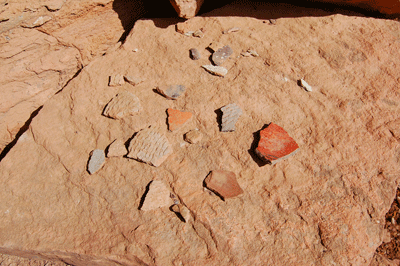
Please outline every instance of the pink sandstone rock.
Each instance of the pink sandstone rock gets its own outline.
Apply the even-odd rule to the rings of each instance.
[[[178,14],[178,16],[184,18],[188,19],[195,16],[198,12],[199,11],[202,4],[203,4],[204,0],[170,0],[170,2]]]
[[[165,19],[139,20],[120,49],[113,50],[91,62],[58,93],[49,99],[0,164],[0,202],[8,204],[0,204],[0,248],[3,253],[62,261],[74,265],[238,265],[369,265],[383,239],[385,214],[393,201],[399,180],[399,143],[397,132],[400,119],[400,97],[397,91],[400,56],[399,25],[396,21],[341,14],[276,4],[258,3],[256,7],[237,3],[190,20],[194,28],[204,28],[205,38],[188,38],[174,32],[174,25],[167,26]],[[199,144],[178,148],[157,168],[125,158],[111,158],[94,176],[86,173],[87,156],[93,148],[105,149],[112,141],[119,138],[127,140],[136,132],[151,125],[159,126],[174,148],[182,141],[182,134],[166,131],[165,111],[169,108],[193,110],[195,126],[205,135]],[[288,131],[303,149],[296,156],[273,167],[259,167],[249,152],[254,134],[265,122],[272,121]],[[110,119],[101,115],[105,105],[117,92],[117,88],[107,86],[107,73],[129,73],[139,65],[145,81],[134,88],[126,83],[145,104],[142,112],[123,120]],[[261,55],[256,58],[234,58],[225,79],[209,75],[186,55],[189,47],[206,47],[209,43],[222,37],[229,38],[232,49],[238,51],[251,47]],[[159,174],[194,217],[189,226],[181,221],[175,213],[165,208],[146,212],[138,210],[145,187]],[[204,192],[202,182],[210,169],[232,169],[247,192],[225,202]],[[240,119],[241,125],[234,134],[222,134],[218,129],[215,110],[229,102],[237,102],[247,114]],[[188,84],[192,90],[173,103],[155,95],[151,87],[167,83]],[[295,83],[302,77],[315,88],[314,93],[306,93]],[[277,19],[276,25],[270,25],[260,18],[279,17],[284,9],[286,17]],[[243,31],[223,36],[222,31],[231,27],[240,27]],[[110,22],[97,21],[93,12],[94,20],[88,31]],[[147,53],[133,53],[133,48],[147,49]],[[52,20],[40,27],[48,27]],[[59,12],[71,2],[66,2]]]

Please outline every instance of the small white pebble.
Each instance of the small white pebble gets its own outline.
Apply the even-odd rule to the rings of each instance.
[[[312,91],[312,87],[305,81],[302,79],[300,79],[300,84],[306,91],[310,92]]]

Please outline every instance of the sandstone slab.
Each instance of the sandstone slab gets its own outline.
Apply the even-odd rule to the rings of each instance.
[[[174,131],[178,129],[192,117],[192,113],[190,112],[185,112],[170,108],[167,109],[168,119],[168,127],[170,131]]]
[[[204,181],[207,188],[218,194],[224,200],[230,198],[235,197],[243,193],[243,191],[237,181],[236,176],[234,172],[219,170],[213,170],[205,179]]]
[[[29,28],[33,28],[41,26],[52,19],[52,17],[50,16],[41,16],[37,17],[34,17],[28,20],[24,21],[21,25],[22,27]]]
[[[148,211],[153,210],[164,207],[168,207],[174,204],[170,196],[171,193],[170,190],[164,182],[160,180],[153,180],[148,186],[148,191],[146,195],[144,195],[144,200],[143,204],[140,208],[140,210],[144,211]]]
[[[262,159],[271,162],[272,165],[280,161],[289,157],[297,152],[299,148],[298,144],[296,143],[294,139],[290,137],[288,133],[281,127],[273,123],[270,123],[267,128],[260,131],[260,139],[257,147],[255,151],[258,156]]]
[[[120,49],[110,51],[89,64],[57,94],[49,99],[0,164],[0,201],[8,204],[0,204],[0,246],[3,252],[61,260],[73,265],[225,265],[369,265],[383,238],[385,215],[391,204],[399,181],[398,139],[395,131],[400,115],[400,100],[397,91],[400,56],[399,22],[368,17],[340,15],[312,9],[290,8],[286,5],[258,3],[256,7],[236,4],[190,20],[195,29],[203,28],[206,35],[203,39],[187,38],[175,32],[165,19],[139,20]],[[104,150],[114,139],[128,140],[133,134],[149,125],[159,126],[176,150],[157,168],[123,158],[107,160],[107,166],[89,176],[86,171],[88,155],[94,146]],[[272,121],[286,129],[299,145],[306,148],[292,158],[272,167],[260,167],[252,156],[253,134],[263,126],[264,121]],[[107,73],[131,73],[139,64],[146,83],[135,87],[135,93],[145,104],[141,113],[121,120],[112,119],[99,115],[118,89],[107,87]],[[228,77],[221,79],[211,76],[187,57],[189,47],[206,47],[209,42],[227,37],[232,48],[235,52],[251,46],[260,53],[260,58],[232,58]],[[195,217],[190,225],[181,222],[176,214],[165,208],[145,212],[138,210],[145,188],[157,175],[161,176]],[[165,132],[165,110],[172,107],[181,110],[193,110],[196,125],[204,135],[201,143],[180,148],[181,134]],[[223,168],[235,172],[245,193],[224,202],[202,190],[202,183],[210,169]],[[246,116],[241,117],[241,134],[221,134],[214,111],[230,101],[246,107]],[[165,83],[186,84],[195,88],[183,98],[173,102],[157,97],[150,88]],[[304,93],[295,82],[302,78],[319,89],[312,93]],[[285,9],[287,18],[279,18],[277,25],[271,26],[259,19],[277,17]],[[242,27],[242,33],[222,35],[223,30],[232,26]],[[132,53],[133,48],[152,52]],[[101,21],[91,30],[110,22]],[[48,27],[52,20],[40,27]]]
[[[157,167],[161,165],[173,151],[171,146],[168,140],[165,136],[154,130],[149,128],[139,131],[131,141],[129,145],[127,157],[135,159],[149,164]]]
[[[121,119],[129,115],[133,115],[137,113],[142,109],[139,98],[133,94],[127,91],[123,91],[115,96],[107,105],[104,110],[103,113],[105,116],[116,119]]]
[[[0,152],[10,143],[14,140],[18,133],[33,114],[37,113],[39,108],[51,97],[65,85],[81,68],[82,64],[79,52],[76,48],[70,47],[66,47],[55,38],[34,29],[20,28],[10,30],[0,33],[0,73],[4,73],[0,78]]]

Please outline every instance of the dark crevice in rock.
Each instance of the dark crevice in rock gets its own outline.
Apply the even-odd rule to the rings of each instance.
[[[28,130],[31,123],[33,119],[39,112],[42,108],[44,106],[41,106],[33,112],[32,113],[30,117],[20,129],[16,135],[13,141],[8,144],[3,150],[0,155],[0,163],[2,160],[15,145],[18,141],[18,140],[22,135],[24,133]]]

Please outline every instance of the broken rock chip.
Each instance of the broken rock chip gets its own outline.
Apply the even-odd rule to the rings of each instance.
[[[131,140],[129,145],[127,157],[135,159],[157,167],[163,163],[169,155],[173,152],[172,147],[168,140],[165,136],[158,132],[150,128],[148,128],[138,132],[136,136]]]
[[[112,86],[120,86],[124,84],[125,83],[124,76],[121,74],[116,74],[109,77],[109,84],[107,85]]]
[[[212,74],[219,76],[225,76],[228,72],[229,71],[225,68],[220,66],[206,65],[202,65],[202,67]]]
[[[140,78],[136,76],[132,76],[130,75],[128,76],[124,76],[124,79],[130,84],[134,86],[135,86],[143,82],[143,79]]]
[[[305,80],[301,79],[299,81],[300,86],[304,88],[306,91],[311,92],[312,92],[312,88]]]
[[[199,60],[201,58],[201,54],[200,53],[196,48],[193,48],[189,50],[190,54],[190,58],[193,60]]]
[[[91,174],[92,174],[99,170],[104,165],[105,159],[105,154],[103,150],[98,149],[91,151],[90,157],[88,163],[87,169],[90,175]]]
[[[241,30],[240,29],[239,27],[234,27],[230,28],[226,30],[225,30],[221,33],[225,34],[228,34],[233,32],[237,32]]]
[[[168,99],[175,100],[185,92],[186,88],[182,85],[169,85],[167,86],[161,86],[157,87],[157,91]]]
[[[52,19],[52,17],[50,16],[38,16],[40,17],[35,17],[31,19],[29,19],[25,21],[21,24],[22,27],[27,28],[33,28],[41,26]]]
[[[103,112],[103,115],[112,118],[116,119],[120,119],[128,115],[132,115],[140,111],[141,109],[140,101],[139,101],[138,97],[127,91],[123,91],[113,98],[107,105]]]
[[[191,144],[194,144],[202,140],[202,135],[199,131],[198,129],[194,129],[196,130],[192,130],[186,133],[184,137],[185,141],[186,141]]]
[[[185,18],[188,19],[193,17],[197,14],[200,9],[201,5],[203,4],[204,0],[170,0],[170,2],[176,11],[179,17]]]
[[[229,171],[219,170],[213,170],[205,179],[205,183],[207,188],[211,190],[217,194],[224,200],[227,198],[231,198],[239,195],[243,193],[243,191],[237,182],[235,173]]]
[[[45,7],[50,11],[56,11],[61,9],[61,8],[64,4],[66,0],[50,0],[45,3]]]
[[[256,149],[255,152],[263,161],[268,161],[272,164],[274,164],[289,157],[297,152],[299,148],[298,144],[288,134],[283,128],[271,122],[268,127],[260,131],[260,140]]]
[[[231,47],[227,45],[219,49],[215,52],[213,53],[212,58],[213,63],[217,66],[219,66],[224,63],[224,62],[229,56],[233,54],[233,50],[230,48]]]
[[[185,205],[181,204],[176,204],[172,206],[172,211],[173,211],[178,214],[183,218],[184,222],[189,222],[192,218],[190,211]]]
[[[140,210],[147,211],[152,210],[163,207],[168,207],[174,204],[171,198],[170,197],[170,190],[164,182],[160,180],[154,180],[149,184],[149,188],[144,200],[144,201],[140,209]]]
[[[175,109],[169,108],[167,109],[168,119],[168,127],[170,131],[174,131],[175,130],[185,123],[188,120],[192,117],[192,113],[190,112],[183,112]]]
[[[242,109],[237,105],[237,104],[233,103],[225,106],[221,108],[222,113],[222,120],[221,131],[224,132],[230,132],[235,130],[235,125],[239,118],[243,113]]]
[[[121,139],[117,139],[109,145],[107,152],[107,157],[119,157],[123,156],[127,154],[127,150],[125,146],[124,141]]]

